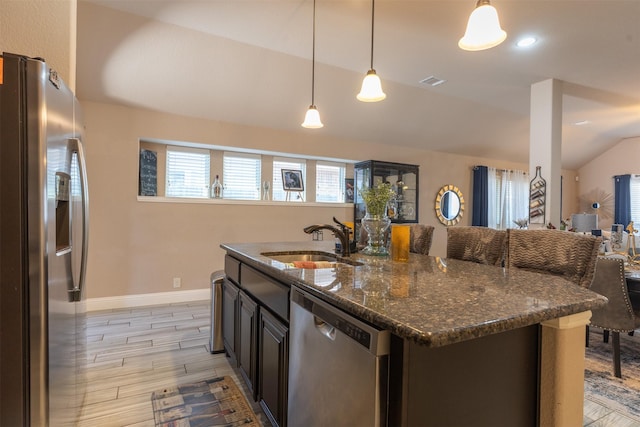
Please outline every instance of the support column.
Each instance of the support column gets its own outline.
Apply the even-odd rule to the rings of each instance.
[[[542,323],[540,382],[540,427],[580,426],[583,424],[584,398],[585,342],[585,329],[591,317],[591,311],[588,311],[548,321]]]
[[[529,173],[531,178],[535,177],[536,166],[541,166],[541,175],[546,181],[545,225],[551,223],[559,228],[561,217],[561,157],[562,135],[562,81],[550,79],[531,85],[530,118]],[[543,224],[534,224],[531,228],[544,228]]]

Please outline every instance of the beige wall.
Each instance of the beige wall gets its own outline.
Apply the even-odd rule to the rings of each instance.
[[[394,147],[356,141],[334,140],[323,133],[303,130],[291,133],[177,116],[106,104],[81,101],[85,113],[86,130],[85,141],[89,176],[91,209],[88,281],[90,298],[130,295],[172,291],[172,277],[182,277],[182,290],[207,288],[210,273],[223,267],[223,252],[218,246],[224,242],[263,241],[301,241],[311,238],[301,231],[308,224],[331,222],[332,216],[348,221],[353,215],[352,207],[334,206],[292,206],[206,203],[158,203],[137,201],[138,143],[140,138],[174,140],[352,160],[376,159],[420,165],[420,222],[436,226],[431,254],[444,256],[446,252],[446,228],[437,221],[434,210],[434,201],[439,188],[447,183],[459,186],[465,198],[466,208],[461,224],[470,224],[471,210],[471,169],[473,165],[482,164],[499,168],[525,169],[526,165],[429,151]]]
[[[594,159],[582,167],[577,171],[579,179],[578,190],[576,193],[576,198],[589,194],[593,191],[599,189],[611,196],[610,206],[613,213],[614,199],[614,185],[613,176],[627,174],[640,174],[640,137],[625,138],[612,148]],[[613,219],[602,219],[598,222],[601,229],[609,229]]]
[[[54,68],[71,89],[75,92],[76,68],[76,16],[77,4],[76,0],[1,0],[0,5],[0,52],[6,52],[44,58],[50,67]]]
[[[234,204],[202,204],[146,203],[137,201],[137,171],[138,139],[144,137],[195,142],[356,160],[377,159],[420,165],[420,222],[436,226],[431,254],[443,256],[446,251],[446,228],[437,221],[432,204],[440,187],[447,184],[459,186],[465,198],[466,208],[461,224],[470,224],[471,208],[471,166],[479,164],[508,169],[526,169],[527,165],[432,152],[428,150],[429,142],[424,142],[425,150],[401,149],[377,144],[330,139],[324,131],[291,133],[179,117],[96,103],[82,102],[85,111],[87,160],[89,168],[91,211],[91,230],[88,277],[90,298],[131,295],[173,290],[172,277],[182,277],[182,290],[207,288],[209,273],[223,266],[223,252],[219,248],[220,242],[288,240],[309,239],[300,229],[310,223],[329,222],[332,216],[345,219],[352,216],[352,209],[343,207],[242,205]],[[0,51],[43,57],[58,72],[71,88],[75,88],[76,40],[76,0],[2,0],[0,11]],[[563,217],[573,212],[570,200],[577,200],[575,173],[564,171]]]

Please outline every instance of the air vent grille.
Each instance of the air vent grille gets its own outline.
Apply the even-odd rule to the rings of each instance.
[[[446,80],[441,79],[434,76],[430,76],[428,77],[423,79],[418,82],[420,83],[428,85],[429,85],[433,87],[437,86],[446,82]]]

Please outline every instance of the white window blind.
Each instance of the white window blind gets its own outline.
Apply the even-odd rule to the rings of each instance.
[[[343,203],[345,198],[345,172],[346,168],[344,164],[331,163],[318,161],[316,165],[316,202],[337,203]]]
[[[636,227],[640,222],[640,175],[631,175],[630,182],[630,195],[631,215],[631,219]],[[623,226],[626,227],[626,224]]]
[[[210,154],[209,150],[172,146],[168,146],[166,158],[166,197],[208,198],[210,174]]]
[[[273,165],[273,175],[272,196],[272,200],[277,201],[285,201],[287,192],[283,190],[282,175],[282,169],[298,170],[302,171],[303,186],[306,190],[306,161],[296,159],[274,158]],[[298,193],[294,191],[289,200],[298,200]],[[301,192],[301,197],[306,201],[305,192]]]
[[[224,188],[223,197],[227,199],[254,200],[260,200],[261,182],[261,156],[256,154],[228,152],[225,152],[223,159],[223,184]]]

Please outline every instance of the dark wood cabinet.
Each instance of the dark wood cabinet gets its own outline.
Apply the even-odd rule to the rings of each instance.
[[[236,331],[236,326],[238,315],[238,301],[240,289],[229,280],[230,279],[225,278],[223,282],[222,322],[223,337],[223,341],[226,353],[229,356],[231,365],[235,367],[237,364],[236,344],[238,339]]]
[[[238,302],[238,344],[237,353],[239,369],[255,401],[257,398],[256,377],[257,373],[257,363],[256,352],[257,348],[258,306],[247,294],[240,290]]]
[[[288,381],[288,361],[289,335],[288,326],[283,323],[270,313],[265,310],[260,310],[259,317],[259,335],[258,364],[259,380],[258,378],[260,404],[273,425],[282,427],[286,425],[288,395],[287,391]]]
[[[286,427],[288,395],[288,359],[289,335],[288,328],[290,287],[228,255],[225,260],[225,271],[227,276],[223,283],[223,341],[232,366],[238,367],[241,375],[251,393],[254,400],[259,402],[273,426]]]

